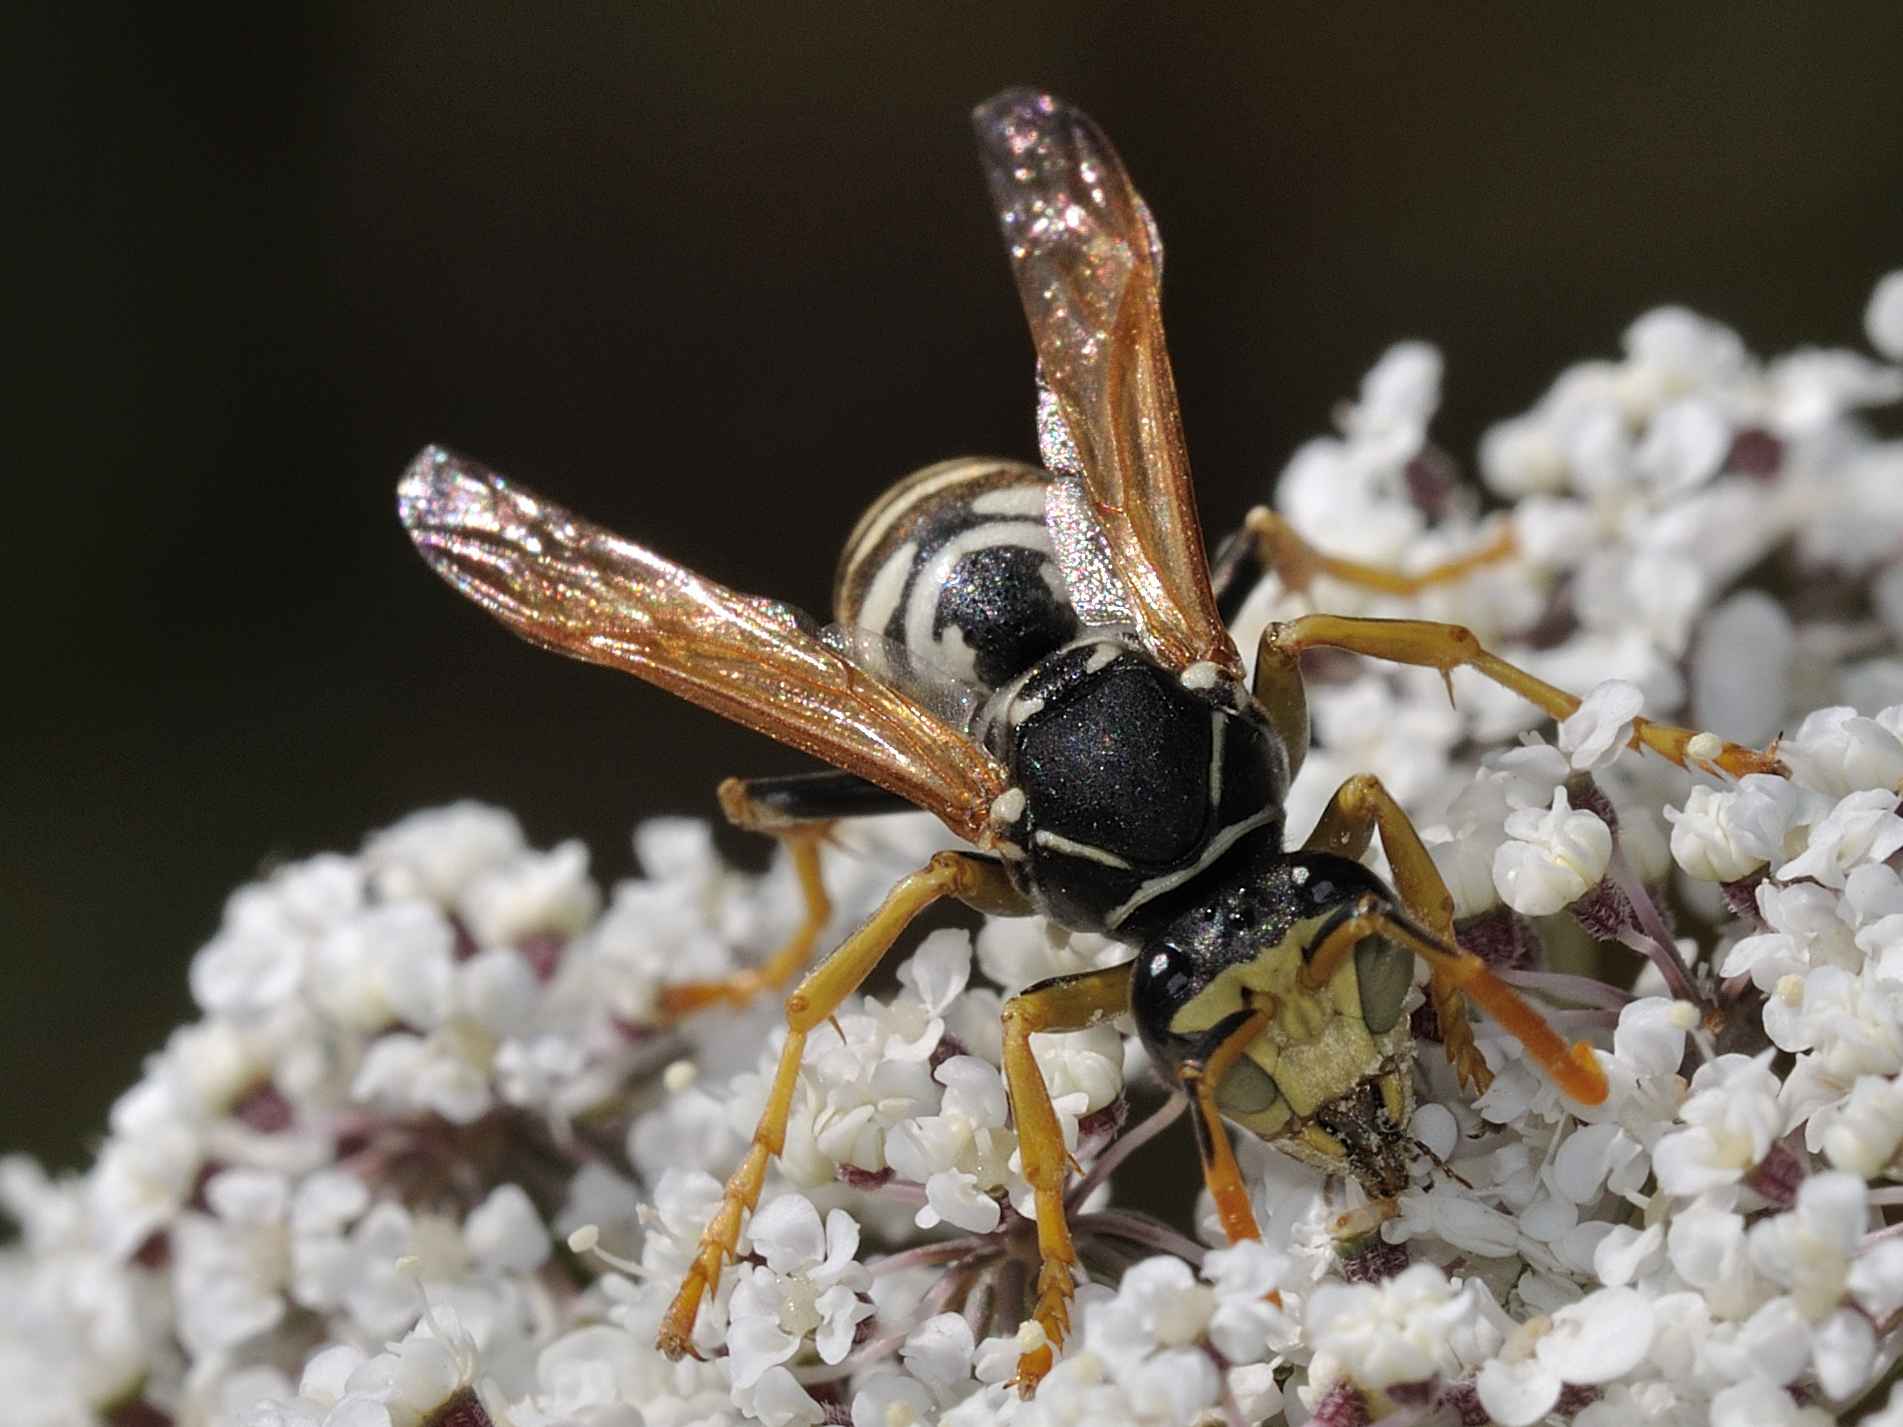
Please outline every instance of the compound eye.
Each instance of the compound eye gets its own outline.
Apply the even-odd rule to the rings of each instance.
[[[1379,1035],[1389,1030],[1399,1021],[1405,1001],[1413,982],[1414,954],[1378,936],[1369,936],[1355,947],[1354,958],[1363,1023],[1371,1034]]]
[[[1217,1088],[1216,1097],[1219,1107],[1232,1117],[1243,1120],[1270,1110],[1281,1096],[1274,1079],[1246,1057],[1238,1060]]]

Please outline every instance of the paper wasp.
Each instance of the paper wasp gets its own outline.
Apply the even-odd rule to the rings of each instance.
[[[1028,988],[1003,1010],[1003,1068],[1036,1212],[1041,1267],[1033,1312],[1053,1346],[1065,1338],[1076,1264],[1062,1204],[1068,1156],[1029,1038],[1129,1012],[1154,1059],[1191,1099],[1207,1185],[1232,1238],[1258,1233],[1223,1124],[1229,1119],[1303,1159],[1390,1197],[1408,1184],[1413,1045],[1404,1003],[1421,957],[1450,1058],[1467,1087],[1487,1082],[1462,1001],[1478,1003],[1577,1101],[1602,1101],[1606,1084],[1589,1047],[1565,1045],[1538,1014],[1455,942],[1451,898],[1407,815],[1371,776],[1345,782],[1303,847],[1285,849],[1283,801],[1309,737],[1299,657],[1320,646],[1436,669],[1471,668],[1563,718],[1579,701],[1492,655],[1461,626],[1311,614],[1266,629],[1249,675],[1225,622],[1265,566],[1297,583],[1319,572],[1399,592],[1459,575],[1474,559],[1409,577],[1327,557],[1261,510],[1210,568],[1200,531],[1159,307],[1161,250],[1149,215],[1109,142],[1088,117],[1048,95],[1013,89],[974,112],[985,169],[1038,355],[1043,466],[969,458],[918,471],[873,505],[847,543],[835,592],[838,624],[824,631],[791,607],[727,590],[436,447],[421,454],[400,485],[401,518],[436,571],[531,642],[630,672],[826,761],[837,771],[722,785],[729,818],[788,839],[811,904],[803,931],[762,969],[731,982],[676,989],[675,1014],[792,979],[827,916],[814,830],[835,819],[915,806],[930,811],[966,843],[899,881],[872,917],[802,979],[786,1001],[787,1036],[764,1114],[661,1329],[661,1347],[678,1358],[782,1144],[805,1041],[861,983],[921,909],[948,896],[995,915],[1038,915],[1130,945],[1129,963]],[[1634,740],[1682,764],[1692,732],[1640,720]],[[1378,831],[1395,878],[1391,890],[1358,862]],[[1027,1392],[1053,1361],[1051,1345],[1025,1356],[1018,1379]],[[1734,772],[1758,766],[1756,753],[1727,744],[1717,761]]]

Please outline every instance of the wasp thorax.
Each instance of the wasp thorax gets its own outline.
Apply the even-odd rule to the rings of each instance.
[[[1217,683],[1188,684],[1122,632],[1098,631],[1057,650],[993,695],[979,721],[979,735],[1026,796],[1023,816],[1010,830],[1027,855],[1020,867],[1026,891],[1044,913],[1072,928],[1119,933],[1133,941],[1182,897],[1199,897],[1202,885],[1223,881],[1236,848],[1257,833],[1278,840],[1287,763],[1285,751],[1252,703]]]

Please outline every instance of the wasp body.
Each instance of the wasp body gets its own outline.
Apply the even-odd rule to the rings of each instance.
[[[999,915],[1038,915],[1130,945],[1129,963],[1028,988],[1004,1008],[1003,1063],[1043,1265],[1031,1310],[1049,1339],[1020,1362],[1019,1383],[1030,1391],[1066,1334],[1076,1261],[1063,1209],[1069,1157],[1029,1037],[1125,1015],[1192,1104],[1206,1182],[1232,1239],[1258,1233],[1224,1129],[1224,1118],[1383,1198],[1410,1181],[1413,1050],[1407,1014],[1416,959],[1426,961],[1447,1055],[1470,1088],[1488,1078],[1467,1026],[1463,997],[1488,1010],[1575,1099],[1601,1101],[1606,1084],[1589,1047],[1564,1045],[1538,1014],[1455,943],[1451,898],[1406,815],[1371,777],[1349,779],[1301,848],[1285,848],[1283,802],[1308,740],[1299,656],[1321,645],[1446,670],[1465,665],[1565,717],[1579,701],[1495,657],[1458,626],[1312,615],[1268,628],[1248,674],[1223,620],[1254,573],[1271,564],[1297,583],[1319,571],[1389,589],[1458,577],[1490,552],[1407,578],[1323,556],[1260,510],[1210,572],[1195,509],[1159,308],[1161,251],[1149,216],[1109,142],[1087,117],[1045,94],[1010,90],[975,111],[981,153],[1039,359],[1040,468],[974,457],[929,468],[898,484],[859,521],[838,569],[835,627],[823,631],[788,607],[726,589],[435,447],[418,458],[399,489],[400,516],[437,572],[532,642],[636,674],[827,761],[837,771],[723,784],[720,802],[733,820],[787,839],[810,901],[806,925],[766,966],[727,982],[675,989],[674,1014],[790,981],[827,918],[817,841],[831,819],[913,806],[934,812],[971,850],[942,853],[896,885],[873,917],[805,975],[786,1001],[787,1037],[753,1144],[729,1184],[659,1335],[669,1353],[693,1352],[697,1309],[731,1255],[783,1138],[806,1040],[858,986],[919,910],[946,896]],[[1635,741],[1683,762],[1692,732],[1639,721]],[[1357,860],[1378,832],[1396,880],[1390,889]],[[1765,766],[1760,755],[1727,744],[1719,760],[1732,773]]]

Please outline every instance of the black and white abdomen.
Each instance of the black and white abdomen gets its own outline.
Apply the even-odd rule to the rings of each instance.
[[[886,492],[861,518],[845,546],[834,590],[835,616],[841,623],[864,628],[899,644],[925,662],[978,687],[994,691],[1078,635],[1080,624],[1068,601],[1043,514],[1050,475],[1035,467],[995,458],[964,457],[915,471]]]

